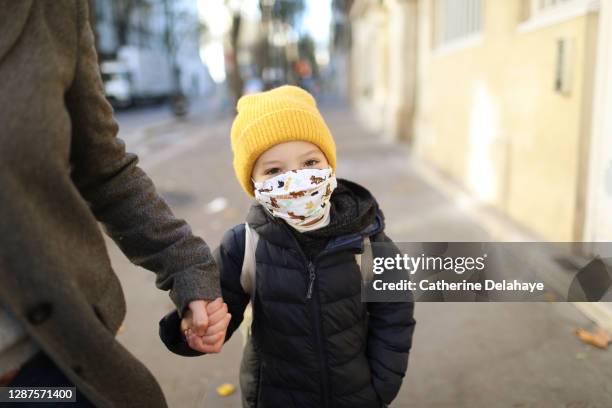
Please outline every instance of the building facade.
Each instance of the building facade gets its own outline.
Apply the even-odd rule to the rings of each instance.
[[[360,117],[370,129],[389,139],[410,141],[415,153],[461,184],[483,202],[493,206],[543,239],[551,241],[612,240],[612,228],[602,218],[611,196],[610,135],[602,104],[610,103],[603,91],[609,80],[610,67],[601,61],[610,53],[609,30],[600,27],[601,16],[610,6],[610,0],[405,0],[369,1],[357,1],[351,12],[353,31],[352,100]]]
[[[539,239],[552,242],[581,241],[587,252],[612,239],[612,0],[357,0],[351,12],[353,32],[351,98],[359,117],[369,129],[388,140],[408,140],[415,155],[459,184],[481,203],[491,206]],[[612,305],[603,303],[577,305],[604,327],[612,327]]]

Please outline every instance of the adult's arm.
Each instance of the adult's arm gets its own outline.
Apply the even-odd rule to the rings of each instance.
[[[82,196],[88,203],[97,220],[102,223],[106,232],[133,263],[156,273],[156,284],[158,288],[170,291],[170,296],[179,311],[183,312],[191,301],[200,299],[211,300],[220,296],[220,290],[218,273],[208,246],[202,239],[193,235],[185,220],[177,219],[164,201],[156,192],[153,182],[137,165],[138,159],[136,155],[126,152],[124,142],[117,137],[118,126],[113,117],[112,108],[105,98],[94,45],[94,38],[88,19],[87,0],[78,0],[78,42],[76,63],[73,77],[65,96],[65,101],[72,123],[71,163],[72,167],[72,180]]]

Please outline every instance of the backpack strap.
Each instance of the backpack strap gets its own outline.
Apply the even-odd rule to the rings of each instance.
[[[250,366],[257,367],[253,372],[259,372],[259,361],[257,355],[253,352],[253,348],[251,336],[251,328],[253,320],[252,311],[252,306],[254,301],[256,284],[255,285],[256,271],[256,259],[255,254],[259,238],[259,234],[245,222],[245,243],[243,260],[240,278],[240,284],[245,293],[249,294],[251,304],[245,309],[242,322],[239,329],[242,334],[243,344],[245,351],[244,356],[250,355],[249,359],[243,358],[242,365],[248,360]],[[242,370],[240,378],[241,385],[251,383],[242,389],[257,389],[257,381],[256,377],[251,378],[248,376],[243,379]],[[249,403],[243,406],[250,406]],[[243,399],[243,405],[246,400]]]
[[[362,282],[366,283],[372,280],[373,271],[372,268],[372,262],[373,256],[371,242],[370,237],[366,235],[363,239],[363,245],[364,251],[361,253],[355,254],[355,258],[356,262],[360,269],[362,277]],[[363,267],[362,264],[362,260],[365,255],[365,261],[368,264]]]
[[[259,238],[259,234],[246,223],[245,224],[245,246],[244,255],[240,278],[241,285],[244,291],[250,295],[252,302],[255,295],[256,261],[255,254]]]

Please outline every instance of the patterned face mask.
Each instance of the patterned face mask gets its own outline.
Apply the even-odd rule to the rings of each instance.
[[[329,222],[330,206],[330,196],[338,184],[331,168],[326,169],[309,169],[291,170],[264,181],[254,183],[255,198],[260,203],[274,216],[284,219],[292,227],[301,232],[313,230],[326,226]]]

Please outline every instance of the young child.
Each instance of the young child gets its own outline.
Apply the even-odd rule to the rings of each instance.
[[[296,87],[284,86],[267,92],[244,96],[237,104],[238,113],[232,126],[231,137],[235,172],[244,191],[256,200],[246,218],[247,227],[242,223],[227,232],[215,254],[221,276],[222,294],[232,317],[226,334],[226,341],[242,322],[246,306],[251,300],[253,311],[252,334],[245,348],[241,369],[241,386],[244,406],[336,408],[379,407],[390,404],[399,391],[406,369],[415,322],[412,302],[363,303],[361,299],[362,276],[354,254],[363,251],[363,236],[369,236],[371,242],[391,242],[384,233],[384,217],[370,191],[355,183],[335,177],[336,161],[335,143],[310,94]],[[200,355],[187,345],[190,340],[179,334],[178,319],[175,313],[162,320],[160,334],[170,350],[183,355]],[[256,233],[254,290],[245,292],[243,271],[246,227]]]

